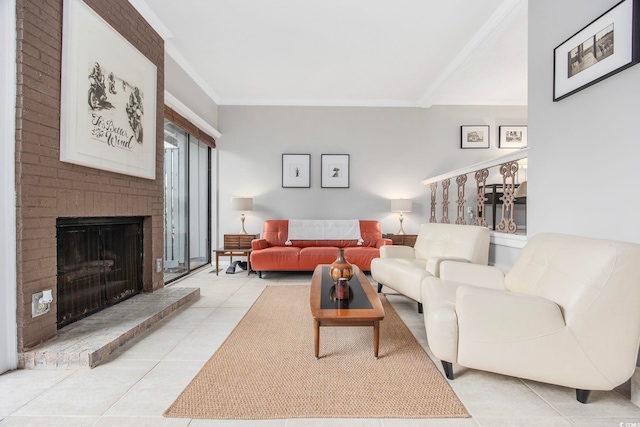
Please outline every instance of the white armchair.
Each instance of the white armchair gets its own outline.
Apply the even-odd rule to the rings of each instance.
[[[484,227],[449,224],[428,223],[423,225],[420,230],[414,247],[394,245],[385,245],[380,248],[380,257],[372,260],[371,265],[371,273],[373,280],[378,283],[378,290],[380,294],[383,285],[388,287],[418,302],[418,310],[422,313],[422,282],[425,277],[439,275],[440,263],[445,260],[452,260],[487,265],[490,235],[488,228]]]
[[[444,262],[440,271],[440,278],[426,278],[423,284],[424,318],[430,350],[442,361],[446,376],[454,379],[452,361],[462,366],[574,388],[579,402],[586,403],[591,390],[610,390],[628,380],[634,372],[640,340],[640,245],[556,234],[539,234],[530,239],[505,277],[496,267]]]

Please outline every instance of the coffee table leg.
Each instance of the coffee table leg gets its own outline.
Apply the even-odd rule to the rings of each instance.
[[[374,331],[374,355],[375,359],[378,359],[379,347],[379,321],[374,321],[373,325]]]
[[[318,360],[319,358],[319,343],[320,333],[319,329],[320,327],[320,323],[318,320],[314,320],[314,343],[315,359]]]

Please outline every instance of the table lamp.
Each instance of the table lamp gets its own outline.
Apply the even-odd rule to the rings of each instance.
[[[397,234],[402,235],[406,234],[403,228],[403,212],[412,212],[412,200],[408,199],[391,199],[391,211],[394,212],[399,213],[400,229]]]
[[[232,198],[231,203],[232,201],[232,210],[241,212],[241,218],[242,228],[239,234],[248,234],[245,229],[244,225],[245,219],[245,212],[253,210],[253,198]]]

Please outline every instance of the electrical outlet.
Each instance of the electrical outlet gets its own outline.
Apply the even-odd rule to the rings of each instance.
[[[32,295],[32,318],[48,313],[50,310],[51,303],[40,303],[39,301],[43,296],[43,292],[39,292]]]
[[[156,259],[156,273],[161,273],[163,270],[162,264],[162,260],[163,259],[160,258]]]

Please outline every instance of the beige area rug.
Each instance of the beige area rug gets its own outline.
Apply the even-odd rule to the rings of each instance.
[[[380,296],[386,313],[381,323],[379,359],[373,357],[373,327],[321,327],[320,332],[320,360],[315,360],[313,352],[313,322],[310,312],[308,286],[268,286],[227,339],[165,413],[167,417],[227,419],[350,418],[438,418],[469,417],[468,413],[447,382],[384,296]]]

